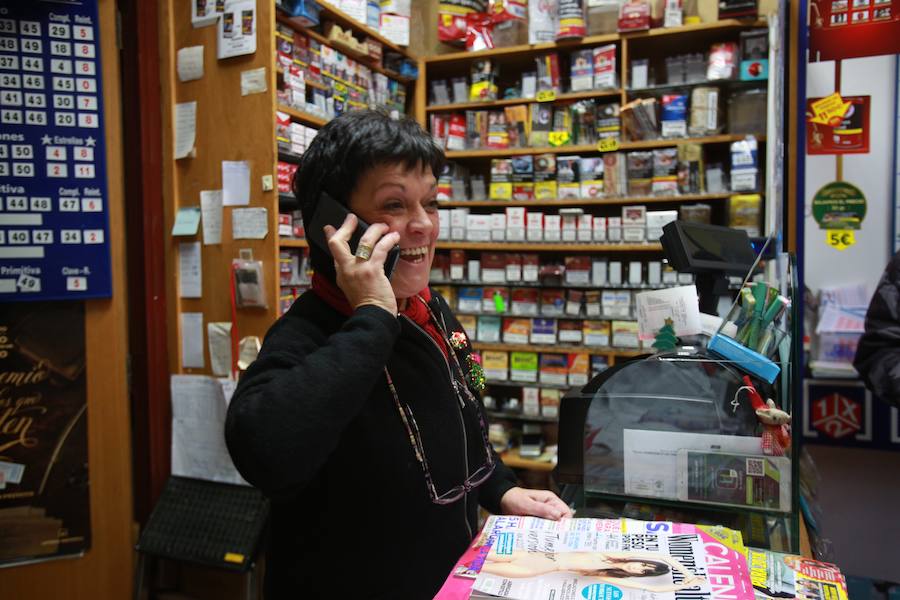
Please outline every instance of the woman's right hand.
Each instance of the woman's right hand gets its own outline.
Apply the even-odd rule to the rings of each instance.
[[[359,242],[374,248],[368,261],[355,256],[350,251],[349,242],[357,225],[357,217],[351,212],[337,231],[328,224],[323,229],[335,264],[337,285],[345,294],[351,306],[355,309],[364,305],[373,305],[381,307],[396,316],[398,312],[397,301],[390,283],[384,272],[384,264],[388,251],[399,242],[400,235],[395,232],[388,232],[388,225],[381,223],[371,224]]]

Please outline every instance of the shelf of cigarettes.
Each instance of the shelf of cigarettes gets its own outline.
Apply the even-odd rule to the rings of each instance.
[[[536,253],[494,252],[475,252],[460,250],[436,251],[431,272],[431,283],[436,284],[455,284],[476,287],[481,285],[544,288],[562,287],[578,289],[657,289],[670,286],[692,284],[693,274],[676,272],[665,265],[662,260],[614,260],[581,255],[567,256],[560,260]],[[510,310],[515,314],[557,316],[564,315],[561,305],[548,305],[544,314],[539,312],[537,306],[532,313],[530,306],[511,306]],[[615,311],[614,315],[620,317],[630,315],[630,310],[625,313]],[[590,311],[587,316],[595,316],[601,313]],[[577,311],[569,316],[579,316]],[[510,306],[505,300],[503,306]]]
[[[522,201],[568,199],[587,199],[708,194],[743,193],[756,191],[760,185],[756,139],[750,136],[731,144],[730,161],[726,164],[705,159],[702,144],[681,144],[676,147],[630,152],[610,152],[591,157],[544,154],[491,159],[488,178],[458,163],[448,162],[438,179],[438,199],[458,201],[473,200]]]
[[[678,218],[678,210],[647,211],[645,206],[624,206],[622,210],[622,216],[597,216],[578,208],[564,208],[553,214],[528,209],[524,207],[506,207],[505,212],[481,213],[470,213],[468,208],[439,209],[439,240],[479,242],[571,242],[594,243],[638,243],[658,241],[664,225]],[[683,207],[685,212],[693,211],[704,222],[708,222],[711,210],[709,205],[695,205],[691,207]]]
[[[561,387],[580,386],[585,385],[590,378],[609,367],[607,357],[583,352],[572,353],[514,352],[491,350],[481,352],[482,361],[488,385],[494,382],[508,382],[534,383]],[[522,415],[553,417],[558,416],[558,404],[561,390],[530,388],[525,387],[523,391],[523,400],[522,405],[506,403],[502,406],[493,405],[485,407],[489,410],[501,409],[511,413],[521,410]],[[544,391],[550,392],[544,397]]]
[[[276,67],[281,75],[277,98],[280,103],[323,118],[329,119],[350,110],[368,108],[381,108],[397,114],[405,114],[406,98],[406,87],[402,82],[376,72],[339,51],[278,23],[276,37]]]
[[[616,90],[618,86],[616,44],[611,44],[597,47],[577,50],[569,55],[568,85],[564,87],[561,63],[558,53],[550,53],[534,58],[534,70],[514,73],[508,85],[503,85],[499,64],[489,58],[472,61],[469,77],[463,76],[431,80],[431,102],[436,105],[448,105],[475,102],[491,102],[501,99],[513,99],[534,100],[547,93],[560,94],[564,92],[583,92],[595,90]]]

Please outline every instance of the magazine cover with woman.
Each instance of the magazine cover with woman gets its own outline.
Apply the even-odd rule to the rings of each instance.
[[[497,598],[524,600],[751,600],[754,596],[739,534],[730,537],[719,532],[708,532],[693,525],[629,520],[571,519],[555,522],[529,517],[490,517],[480,537],[461,560],[436,599]]]

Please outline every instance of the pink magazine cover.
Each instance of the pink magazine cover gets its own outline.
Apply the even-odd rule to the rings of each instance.
[[[489,518],[480,534],[455,565],[433,600],[469,600],[475,580],[491,550],[491,546],[498,532],[513,530],[533,530],[554,531],[571,535],[580,532],[615,532],[637,534],[642,533],[675,536],[695,537],[700,540],[706,555],[705,571],[699,574],[706,576],[710,583],[711,595],[701,594],[711,600],[754,600],[754,594],[740,536],[725,528],[699,527],[689,524],[639,521],[627,519],[568,519],[556,522],[530,517],[501,516]]]

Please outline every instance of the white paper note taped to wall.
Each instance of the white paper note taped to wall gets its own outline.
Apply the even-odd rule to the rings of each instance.
[[[241,92],[242,96],[259,93],[263,93],[267,91],[266,71],[266,67],[261,67],[257,69],[247,70],[241,72]]]
[[[202,215],[203,237],[203,241],[204,245],[221,244],[221,239],[223,207],[222,190],[213,190],[211,191],[200,191],[200,198]]]
[[[171,380],[172,424],[171,469],[172,475],[229,483],[246,484],[233,465],[225,443],[224,428],[227,406],[222,383],[214,377],[194,375],[172,375]]]
[[[232,231],[233,239],[265,239],[268,232],[268,222],[267,209],[263,207],[251,208],[235,209],[232,213]]]
[[[192,102],[179,103],[175,105],[174,125],[175,129],[174,134],[174,149],[175,159],[179,159],[187,157],[191,155],[195,145],[196,135],[196,121],[197,101],[190,101]]]
[[[249,204],[250,200],[250,164],[246,161],[222,161],[223,203],[224,206],[245,206]]]
[[[202,298],[202,271],[201,248],[200,242],[187,242],[179,244],[180,298]]]
[[[192,46],[179,49],[177,53],[177,70],[180,82],[184,82],[202,79],[204,72],[204,67],[203,63],[204,57],[204,50],[203,46]]]
[[[232,365],[232,347],[231,336],[232,324],[229,322],[211,322],[207,324],[208,341],[208,345],[211,363],[211,369],[214,374],[220,376],[226,376],[230,374]]]
[[[181,313],[182,364],[182,368],[205,368],[205,362],[203,348],[204,335],[203,328],[203,313]]]

